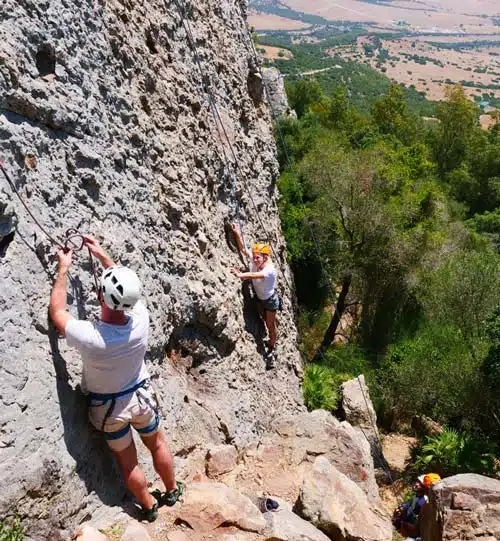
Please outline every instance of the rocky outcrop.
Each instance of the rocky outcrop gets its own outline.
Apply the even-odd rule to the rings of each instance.
[[[421,535],[423,541],[448,541],[460,539],[491,541],[500,539],[500,481],[479,475],[473,474],[461,474],[446,478],[432,487],[429,504],[424,508],[425,513],[421,525]]]
[[[303,482],[298,503],[298,508],[302,516],[328,535],[331,539],[338,540],[389,541],[392,537],[392,528],[390,519],[383,511],[381,506],[374,506],[359,486],[329,463],[325,456],[321,456],[316,459],[312,470]]]
[[[265,87],[267,91],[270,102],[277,116],[293,114],[294,115],[290,109],[285,89],[284,80],[283,76],[277,68],[271,67],[269,68],[264,68],[262,71]]]
[[[341,387],[342,401],[342,410],[346,421],[361,430],[369,441],[374,459],[380,463],[381,457],[380,441],[377,426],[377,417],[370,396],[369,390],[365,381],[364,374],[351,380],[344,382]]]
[[[206,461],[206,472],[208,477],[215,478],[218,476],[231,471],[235,468],[238,454],[237,449],[231,445],[219,445],[208,450]]]
[[[320,455],[324,455],[337,469],[348,477],[364,491],[370,501],[379,503],[379,493],[375,478],[373,460],[370,453],[370,447],[363,433],[344,421],[340,422],[328,412],[321,410],[316,410],[309,413],[304,413],[298,416],[285,415],[276,419],[271,426],[274,433],[264,437],[263,444],[268,443],[270,448],[284,448],[291,460],[299,464],[305,460],[313,460]]]
[[[191,454],[213,445],[233,444],[240,448],[260,438],[276,415],[304,411],[300,390],[301,362],[296,343],[291,280],[277,212],[277,162],[268,105],[249,94],[250,50],[241,1],[205,0],[188,4],[187,15],[205,76],[200,75],[176,4],[155,0],[91,2],[4,0],[0,8],[0,150],[7,169],[34,215],[59,240],[70,226],[97,235],[117,262],[133,267],[141,277],[152,323],[148,359],[180,476]],[[19,513],[34,539],[66,539],[82,520],[96,521],[119,512],[129,504],[115,464],[99,434],[89,428],[80,387],[81,360],[47,323],[47,307],[55,263],[55,251],[0,176],[1,247],[0,252],[0,401],[0,516]],[[230,271],[241,263],[224,238],[224,220],[240,218],[246,241],[264,238],[259,216],[272,241],[284,310],[280,314],[280,356],[276,371],[266,372],[263,357],[263,331],[249,292]],[[81,251],[75,258],[70,289],[70,311],[80,317],[94,317],[97,307],[87,255]],[[202,82],[215,89],[214,100],[239,164],[235,168],[227,139],[218,132]],[[142,462],[153,479],[150,460]]]

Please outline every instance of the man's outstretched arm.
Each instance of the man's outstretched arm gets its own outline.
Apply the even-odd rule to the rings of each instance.
[[[66,276],[71,265],[72,261],[72,250],[66,252],[62,249],[57,251],[58,263],[57,276],[52,289],[49,308],[49,314],[56,327],[62,335],[65,335],[66,327],[69,320],[74,318],[67,310],[67,283]]]

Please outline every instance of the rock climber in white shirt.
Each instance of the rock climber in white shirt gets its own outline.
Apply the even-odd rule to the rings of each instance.
[[[258,300],[258,307],[260,315],[264,321],[269,335],[269,339],[267,343],[268,350],[267,355],[267,362],[268,368],[272,368],[275,358],[275,350],[277,339],[276,313],[280,308],[280,299],[276,290],[277,282],[277,273],[271,258],[271,249],[269,244],[261,243],[254,244],[250,253],[243,241],[241,233],[237,225],[232,223],[232,230],[235,236],[238,248],[244,259],[249,261],[250,272],[241,272],[235,269],[236,275],[242,280],[252,280],[253,287]]]
[[[66,275],[72,263],[72,250],[58,250],[58,268],[50,299],[50,316],[60,333],[67,338],[67,344],[79,350],[82,360],[82,389],[89,399],[89,417],[92,424],[102,432],[117,460],[127,486],[141,504],[143,518],[151,522],[158,517],[158,504],[174,505],[182,492],[182,483],[176,482],[172,456],[160,427],[160,419],[156,397],[150,385],[149,374],[144,359],[148,344],[149,324],[149,314],[147,308],[139,299],[141,292],[141,283],[133,270],[115,265],[96,240],[89,236],[83,236],[84,244],[103,266],[99,295],[101,314],[99,321],[93,322],[75,319],[67,310],[67,292]],[[138,464],[136,448],[133,439],[131,427],[135,429],[152,455],[154,466],[165,485],[166,492],[155,497],[149,492],[146,478]]]

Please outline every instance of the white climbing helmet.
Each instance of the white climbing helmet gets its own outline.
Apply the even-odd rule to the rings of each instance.
[[[130,268],[119,266],[113,266],[104,270],[101,279],[101,286],[104,302],[111,310],[125,310],[132,309],[139,299],[141,292],[141,283],[136,273]]]

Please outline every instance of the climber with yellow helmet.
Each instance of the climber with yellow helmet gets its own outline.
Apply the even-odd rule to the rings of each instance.
[[[250,272],[241,272],[235,269],[233,270],[241,280],[252,280],[253,287],[258,300],[258,308],[261,316],[265,323],[269,336],[267,356],[267,367],[272,369],[275,358],[275,348],[277,339],[276,312],[280,307],[280,300],[276,289],[277,279],[277,274],[274,265],[271,260],[271,247],[265,243],[260,243],[254,244],[250,253],[243,241],[241,233],[237,225],[232,223],[232,228],[237,244],[239,250],[244,259],[249,261]]]

